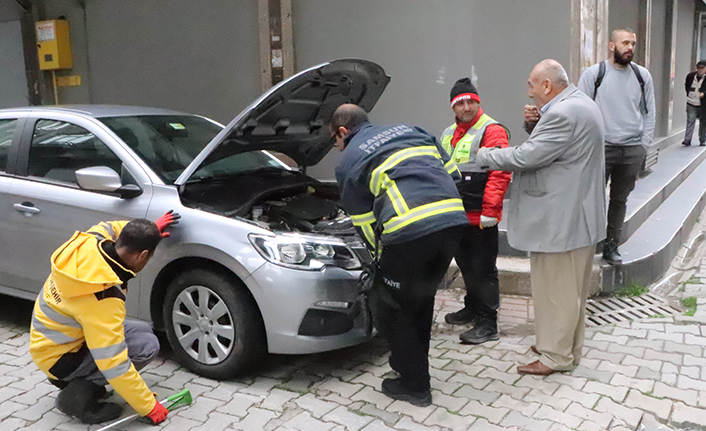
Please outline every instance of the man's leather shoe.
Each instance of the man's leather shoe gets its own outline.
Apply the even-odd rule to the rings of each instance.
[[[536,345],[532,345],[530,348],[530,350],[534,353],[538,355],[542,355],[541,354],[536,347]]]
[[[607,239],[604,246],[603,255],[604,260],[611,265],[622,265],[622,259],[620,254],[618,250],[618,241],[613,239]]]
[[[537,375],[542,376],[547,376],[560,371],[551,369],[542,363],[538,360],[529,364],[518,366],[518,373],[523,374]]]
[[[476,323],[479,316],[476,313],[469,309],[464,307],[464,308],[456,312],[448,313],[445,316],[445,322],[453,325],[470,324]]]
[[[682,145],[686,147],[691,146],[691,143],[683,142],[682,141]]]

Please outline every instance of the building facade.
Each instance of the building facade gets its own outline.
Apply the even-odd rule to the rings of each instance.
[[[308,67],[334,58],[359,57],[379,63],[393,79],[370,116],[374,122],[417,124],[438,135],[453,119],[447,96],[456,79],[467,76],[476,83],[485,110],[511,130],[511,144],[522,143],[527,134],[521,129],[523,105],[531,101],[526,97],[526,78],[536,62],[552,57],[564,65],[575,83],[583,69],[606,58],[610,28],[631,27],[638,33],[637,62],[651,70],[655,84],[657,107],[656,145],[665,146],[677,142],[685,124],[685,96],[680,83],[706,50],[703,14],[706,6],[702,0],[449,0],[208,0],[199,2],[175,0],[0,0],[0,107],[24,105],[94,103],[155,106],[205,115],[224,123],[233,118],[273,82]],[[80,85],[54,87],[52,73],[37,70],[35,22],[48,19],[69,20],[74,67],[54,72],[56,77],[80,77]],[[333,151],[323,162],[308,171],[315,176],[331,180],[338,155]]]

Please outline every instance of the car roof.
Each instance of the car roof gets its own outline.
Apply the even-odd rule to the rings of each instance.
[[[89,115],[97,118],[108,117],[146,115],[194,115],[190,114],[166,109],[134,106],[114,105],[85,104],[83,105],[65,105],[43,106],[34,106],[6,109],[0,109],[0,113],[7,112],[55,112],[59,111],[66,112],[73,112],[77,114]]]

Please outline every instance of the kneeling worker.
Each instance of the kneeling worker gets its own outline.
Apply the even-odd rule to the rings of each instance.
[[[94,424],[116,419],[123,411],[117,404],[97,402],[107,394],[104,385],[109,383],[140,416],[147,416],[156,424],[165,420],[168,410],[158,402],[138,372],[159,353],[159,342],[146,322],[125,321],[126,312],[125,303],[128,281],[144,268],[152,256],[161,238],[170,235],[164,230],[178,221],[179,215],[170,211],[154,223],[145,219],[103,222],[84,232],[77,232],[51,256],[52,271],[35,303],[31,328],[30,353],[37,366],[48,375],[50,382],[61,389],[57,399],[57,406],[59,410],[84,422]]]
[[[373,247],[377,244],[376,235],[382,248],[376,282],[371,292],[371,307],[376,326],[387,339],[391,351],[390,366],[399,373],[400,378],[382,380],[382,392],[392,398],[407,401],[421,407],[431,403],[428,357],[435,293],[449,265],[465,226],[469,224],[451,172],[459,180],[458,170],[435,138],[419,128],[404,125],[378,126],[369,123],[365,110],[355,105],[345,104],[335,109],[329,126],[330,131],[343,155],[335,171],[343,204],[362,237]]]

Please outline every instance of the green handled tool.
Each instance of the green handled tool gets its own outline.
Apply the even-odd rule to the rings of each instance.
[[[191,405],[193,401],[190,391],[188,389],[184,389],[168,397],[164,400],[160,402],[167,410],[171,411],[180,407]],[[138,414],[134,414],[121,419],[120,419],[95,431],[103,431],[108,430],[116,426],[130,421],[135,419],[140,416]]]

